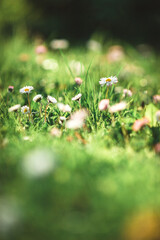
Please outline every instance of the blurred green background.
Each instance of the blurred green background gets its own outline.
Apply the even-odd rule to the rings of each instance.
[[[0,0],[0,34],[6,37],[13,34],[18,29],[22,31],[27,31],[29,35],[41,35],[48,38],[66,38],[75,42],[88,39],[96,32],[103,34],[107,38],[105,39],[112,38],[121,39],[131,43],[148,43],[157,47],[159,47],[160,37],[159,31],[160,25],[160,15],[159,11],[160,7],[160,2],[156,0],[151,1],[147,0],[89,0],[83,0],[79,1],[75,0],[44,0],[46,1],[38,0]]]

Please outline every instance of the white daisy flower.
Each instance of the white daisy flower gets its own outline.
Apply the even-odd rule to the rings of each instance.
[[[57,103],[57,107],[58,107],[60,111],[67,112],[71,112],[71,107],[67,104],[68,105],[64,105],[63,103]]]
[[[21,94],[25,93],[29,94],[34,88],[31,86],[28,86],[21,88],[20,91]]]
[[[125,109],[127,105],[126,102],[121,102],[119,103],[118,103],[114,105],[109,108],[109,112],[113,113],[116,112],[120,111]]]
[[[157,122],[160,122],[160,111],[159,109],[156,113],[156,116]]]
[[[99,52],[97,51],[101,51],[102,47],[100,43],[94,40],[89,40],[87,43],[87,48],[92,51]]]
[[[49,149],[38,148],[34,150],[33,150],[27,154],[24,158],[22,162],[22,170],[26,177],[32,178],[36,178],[45,176],[54,170],[55,166],[55,157],[53,154]]]
[[[57,102],[57,101],[54,97],[50,96],[47,96],[47,99],[49,103],[51,103],[56,104]]]
[[[9,108],[8,111],[9,112],[17,112],[18,110],[21,106],[22,105],[18,104],[16,105],[15,105]]]
[[[77,101],[81,99],[82,95],[81,93],[72,98],[72,101]]]
[[[116,76],[112,77],[114,76],[112,76],[107,78],[105,77],[100,79],[99,84],[102,86],[107,85],[108,86],[112,86],[114,84],[118,82],[118,80]]]
[[[26,106],[21,107],[21,112],[24,114],[28,114],[29,112],[29,107],[25,105]]]
[[[45,59],[42,63],[42,67],[46,70],[50,70],[54,71],[58,70],[59,64],[58,66],[58,62],[54,59]]]
[[[39,94],[37,95],[33,98],[34,103],[35,102],[40,102],[42,100],[43,96],[41,94]]]
[[[75,60],[71,60],[73,61],[70,61],[69,65],[73,73],[77,75],[77,76],[85,72],[83,71],[85,70],[84,65],[80,62]]]

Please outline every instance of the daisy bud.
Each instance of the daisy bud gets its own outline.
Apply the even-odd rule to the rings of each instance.
[[[109,112],[113,113],[116,112],[121,111],[125,109],[127,105],[126,102],[121,102],[119,103],[118,103],[114,105],[109,108]]]
[[[8,111],[9,112],[17,112],[18,110],[21,106],[22,105],[18,104],[16,105],[15,105],[9,108]]]
[[[53,103],[53,104],[57,103],[57,101],[54,97],[48,96],[47,95],[47,100],[49,103]]]
[[[81,93],[72,98],[72,101],[79,101],[81,99],[82,95]]]
[[[109,99],[104,99],[100,101],[98,107],[100,111],[103,111],[107,109],[109,105]]]
[[[39,94],[37,95],[33,98],[34,103],[35,102],[40,102],[42,100],[43,96],[41,94]]]
[[[160,124],[160,110],[156,112],[156,116],[157,122],[159,122]]]
[[[132,127],[133,131],[137,131],[136,132],[138,131],[144,126],[148,124],[149,124],[149,122],[148,118],[141,118],[143,119],[139,119],[135,121]]]
[[[82,80],[81,78],[77,77],[75,78],[75,82],[77,85],[81,85],[83,81]]]
[[[8,92],[11,93],[14,91],[14,86],[8,86]]]

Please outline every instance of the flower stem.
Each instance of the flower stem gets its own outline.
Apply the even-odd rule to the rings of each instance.
[[[42,111],[42,103],[40,101],[40,117],[41,119]]]
[[[106,100],[108,97],[108,95],[109,87],[107,87],[106,96]]]
[[[46,106],[45,111],[45,117],[44,122],[46,122],[46,119],[47,109],[49,105],[49,102]]]
[[[29,98],[29,94],[27,94],[28,101],[29,107],[29,121],[31,118],[32,124],[33,122],[32,114],[31,110],[31,106]]]

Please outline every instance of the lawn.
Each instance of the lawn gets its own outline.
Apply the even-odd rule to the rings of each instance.
[[[160,94],[160,56],[152,49],[144,45],[133,47],[125,43],[120,46],[113,42],[103,43],[102,47],[91,42],[92,50],[87,48],[85,44],[80,46],[71,46],[67,49],[58,50],[52,48],[49,42],[41,43],[39,39],[31,40],[16,36],[12,39],[1,43],[0,48],[0,99],[0,152],[0,239],[25,240],[42,240],[46,239],[67,240],[156,240],[160,239],[160,164],[159,160],[160,125],[156,113],[160,108],[160,102],[152,97]],[[109,87],[111,76],[116,77],[118,82]],[[11,107],[18,104],[28,107],[22,108],[18,107],[16,112]],[[103,87],[99,82],[101,78],[105,78],[106,83]],[[43,98],[39,97],[37,101],[32,100],[37,94],[41,94]],[[101,105],[101,110],[99,104],[102,99],[110,99]],[[45,47],[37,49],[37,45],[47,46],[47,53]],[[78,95],[78,101],[71,99]],[[34,90],[28,90],[28,86],[32,86]],[[123,104],[113,107],[118,102]],[[124,91],[125,88],[132,92]],[[29,97],[30,107],[28,102]]]

